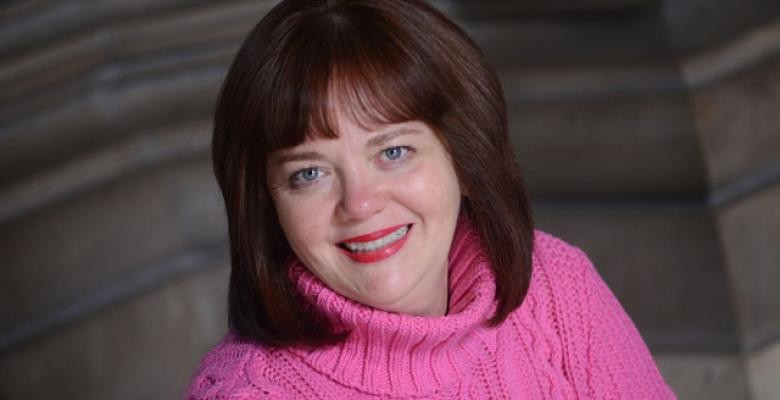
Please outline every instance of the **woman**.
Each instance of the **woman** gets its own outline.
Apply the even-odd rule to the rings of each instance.
[[[511,149],[501,87],[476,46],[461,29],[421,0],[284,0],[266,15],[246,39],[225,79],[215,117],[213,160],[228,215],[232,265],[229,298],[229,335],[205,357],[187,396],[194,399],[253,398],[672,398],[637,331],[581,251],[533,228],[530,206]]]

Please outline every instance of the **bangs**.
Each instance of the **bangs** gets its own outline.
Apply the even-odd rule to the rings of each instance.
[[[270,104],[269,117],[265,119],[266,151],[270,152],[293,147],[313,138],[338,138],[337,114],[343,115],[362,128],[368,130],[375,129],[381,125],[419,120],[433,127],[437,126],[445,107],[444,89],[437,87],[436,76],[425,48],[418,46],[408,33],[385,21],[376,9],[364,10],[357,7],[308,16],[308,21],[301,21],[288,42],[297,44],[281,50],[286,57],[277,74],[275,89],[277,95]]]

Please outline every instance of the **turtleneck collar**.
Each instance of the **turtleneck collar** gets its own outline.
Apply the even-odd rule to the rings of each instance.
[[[308,365],[344,385],[369,393],[381,395],[410,396],[430,395],[451,384],[458,377],[468,373],[473,363],[473,355],[483,352],[480,337],[488,333],[485,323],[495,311],[495,282],[477,233],[465,217],[460,216],[449,255],[449,300],[448,315],[440,317],[425,317],[393,313],[372,308],[342,296],[329,288],[297,260],[291,266],[291,276],[301,294],[321,313],[330,319],[336,328],[351,332],[344,341],[332,346],[314,349],[299,348],[294,350]]]

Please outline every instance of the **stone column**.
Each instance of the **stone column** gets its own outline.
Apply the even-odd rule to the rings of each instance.
[[[780,293],[777,289],[780,277],[780,2],[746,2],[724,0],[713,4],[703,1],[689,1],[684,4],[670,3],[666,10],[669,26],[677,48],[687,56],[682,60],[682,70],[691,95],[697,130],[707,165],[711,207],[716,217],[722,254],[729,278],[729,292],[734,302],[739,330],[740,348],[751,392],[755,399],[777,399],[780,393]]]

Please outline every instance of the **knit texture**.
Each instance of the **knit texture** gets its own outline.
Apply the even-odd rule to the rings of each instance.
[[[274,349],[241,339],[231,332],[203,359],[199,370],[187,393],[187,399],[353,399],[376,398],[475,399],[669,399],[676,398],[661,377],[649,352],[633,324],[583,252],[543,232],[536,232],[531,285],[525,301],[499,327],[487,328],[485,322],[495,310],[495,283],[477,233],[461,218],[450,253],[450,299],[448,315],[434,318],[395,314],[370,308],[335,293],[299,263],[291,265],[291,275],[304,297],[341,327],[352,331],[345,341],[333,346],[312,350],[296,347]]]

